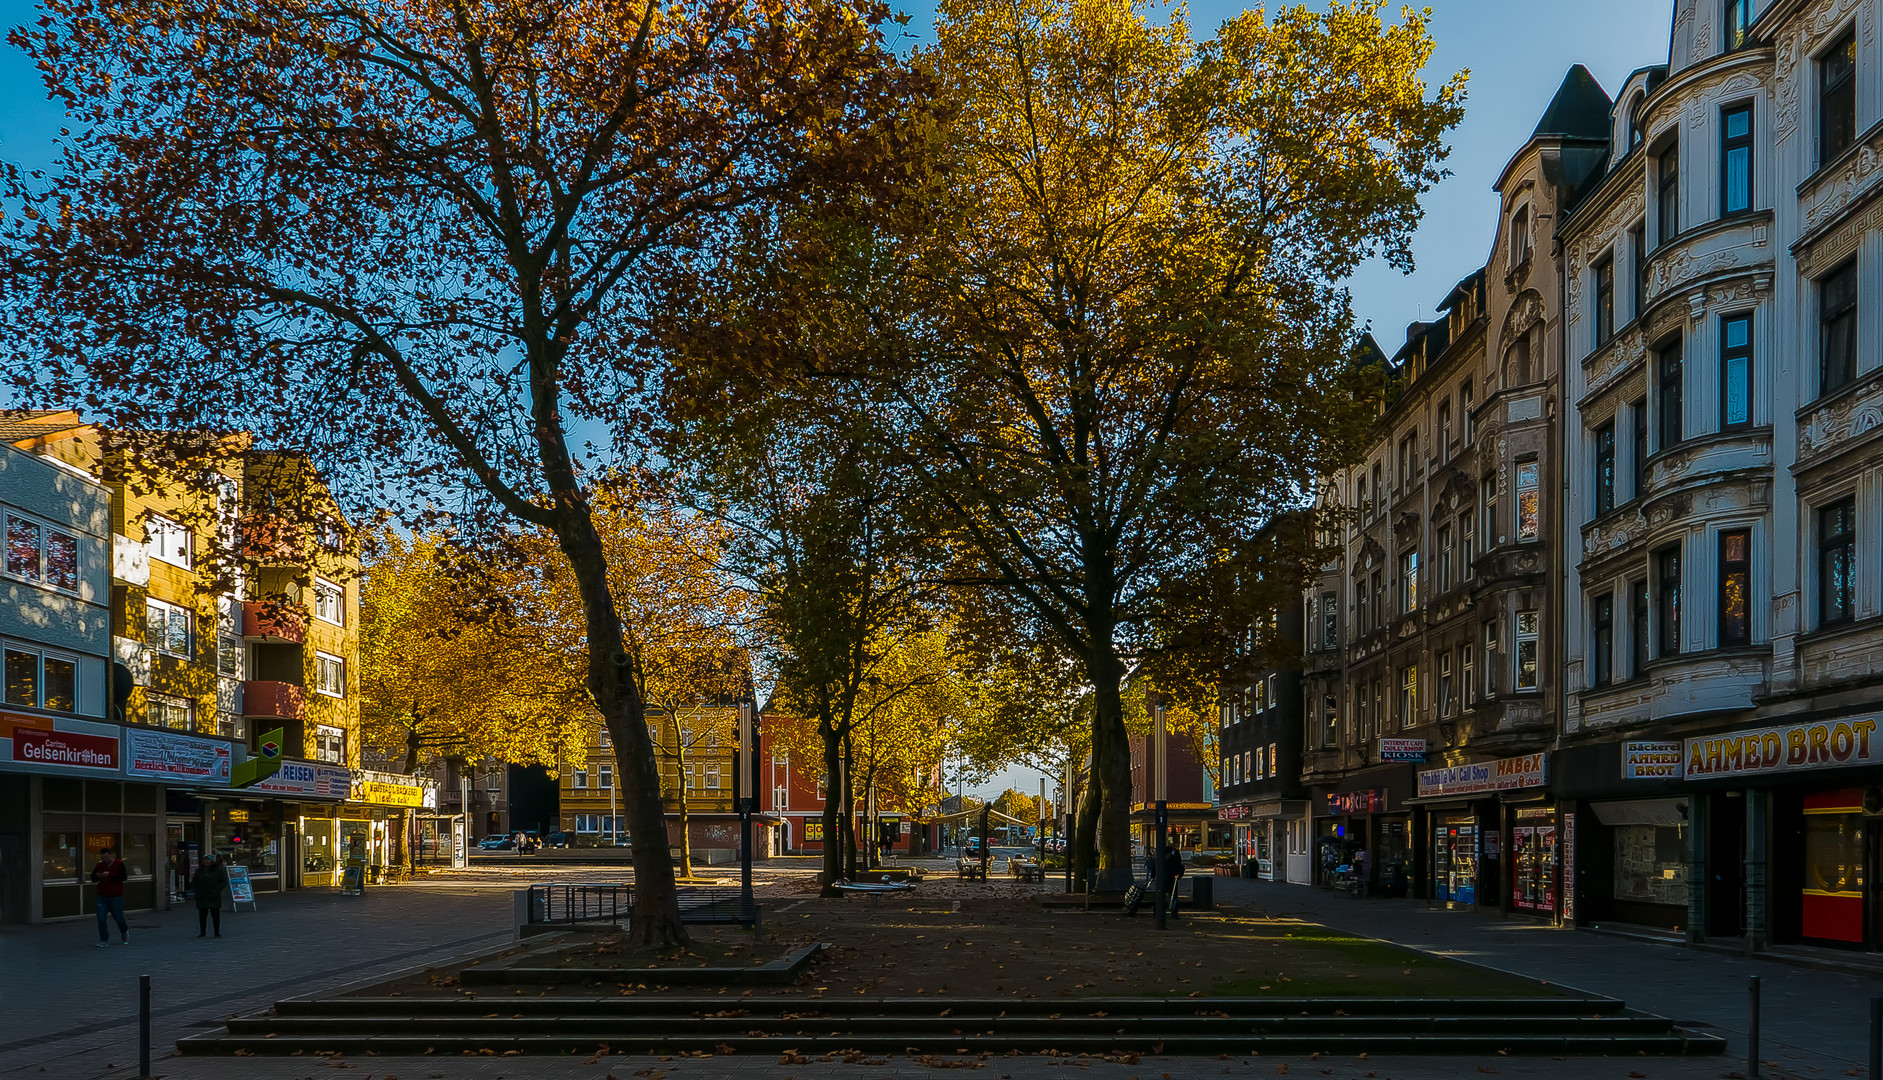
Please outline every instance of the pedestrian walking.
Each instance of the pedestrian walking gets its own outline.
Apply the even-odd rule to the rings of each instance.
[[[1356,883],[1355,893],[1358,898],[1368,895],[1370,888],[1371,856],[1369,851],[1363,847],[1353,856],[1352,861]]]
[[[1169,918],[1175,920],[1178,915],[1178,883],[1185,873],[1185,868],[1180,853],[1174,845],[1165,848],[1164,860],[1165,886],[1170,892],[1167,898]]]
[[[194,892],[199,914],[199,938],[206,936],[212,921],[214,925],[214,937],[221,938],[220,919],[223,897],[228,888],[229,882],[228,874],[218,854],[212,851],[207,854],[203,863],[197,870],[194,879]]]
[[[96,914],[99,939],[96,947],[103,948],[109,947],[108,916],[114,919],[121,936],[121,944],[128,945],[128,927],[124,913],[123,889],[128,873],[125,863],[108,846],[100,849],[99,861],[90,874],[96,888]]]

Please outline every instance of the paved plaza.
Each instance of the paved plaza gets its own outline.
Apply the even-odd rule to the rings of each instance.
[[[1431,1080],[1467,1076],[1712,1080],[1743,1074],[1745,977],[1756,972],[1765,982],[1765,1077],[1830,1078],[1864,1074],[1866,1000],[1883,992],[1883,981],[1466,913],[1433,911],[1416,902],[1363,901],[1321,890],[1228,879],[1216,879],[1218,900],[1254,911],[1302,917],[1600,994],[1715,1030],[1733,1041],[1728,1056],[1696,1059],[1154,1058],[1127,1065],[1093,1058],[1033,1056],[945,1061],[899,1057],[784,1063],[769,1056],[656,1059],[643,1056],[466,1058],[183,1058],[170,1056],[177,1037],[206,1029],[230,1013],[260,1010],[277,998],[356,982],[502,945],[511,933],[511,890],[534,880],[616,880],[616,868],[487,866],[347,898],[322,890],[263,900],[258,910],[225,917],[224,939],[197,940],[193,909],[136,916],[130,946],[96,950],[91,921],[0,930],[0,1076],[88,1079],[135,1077],[137,976],[153,976],[155,1073],[165,1077],[231,1080],[350,1076],[357,1080],[442,1080],[459,1077],[679,1080],[727,1076],[870,1078],[928,1076],[944,1071],[1018,1079],[1080,1075],[1124,1080],[1219,1076],[1333,1077],[1337,1080]],[[784,904],[815,867],[789,859],[760,872],[760,889]]]

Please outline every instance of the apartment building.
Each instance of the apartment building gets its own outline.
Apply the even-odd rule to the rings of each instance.
[[[1436,320],[1414,323],[1390,360],[1369,341],[1370,363],[1386,366],[1394,389],[1375,424],[1372,444],[1358,465],[1329,478],[1318,496],[1340,554],[1309,584],[1304,597],[1303,779],[1312,792],[1313,873],[1322,882],[1364,848],[1375,880],[1429,901],[1557,917],[1556,816],[1543,797],[1558,714],[1552,628],[1560,616],[1560,425],[1564,410],[1560,340],[1561,288],[1550,242],[1557,222],[1584,177],[1600,168],[1611,102],[1584,68],[1571,68],[1527,142],[1511,158],[1496,184],[1498,224],[1490,260],[1442,297]]]
[[[1883,461],[1876,439],[1883,412],[1883,328],[1872,303],[1883,280],[1883,169],[1883,60],[1876,0],[1677,1],[1666,63],[1634,73],[1616,99],[1604,172],[1560,225],[1567,289],[1569,511],[1560,526],[1579,556],[1565,567],[1564,716],[1555,795],[1579,823],[1577,917],[1632,922],[1697,939],[1816,943],[1875,950],[1883,941],[1873,855],[1883,831],[1883,749],[1873,745],[1883,628]]]

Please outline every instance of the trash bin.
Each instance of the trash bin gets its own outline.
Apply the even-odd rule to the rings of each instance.
[[[1255,860],[1249,860],[1243,864],[1241,876],[1248,879],[1253,879],[1257,877],[1258,866]]]
[[[1191,886],[1191,906],[1197,910],[1213,910],[1213,888],[1214,876],[1190,876]]]

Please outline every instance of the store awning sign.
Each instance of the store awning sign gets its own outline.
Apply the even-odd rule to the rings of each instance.
[[[1367,789],[1369,790],[1330,793],[1326,796],[1329,815],[1334,816],[1386,812],[1388,803],[1387,792],[1383,789]]]
[[[424,805],[424,790],[421,786],[364,780],[358,783],[358,801],[374,805],[409,807],[420,807]]]
[[[119,747],[117,739],[69,732],[16,729],[12,739],[12,760],[21,763],[60,766],[116,772],[119,766]]]
[[[124,735],[126,772],[129,776],[227,785],[231,778],[233,752],[231,744],[157,730],[126,729]]]
[[[349,795],[351,775],[349,770],[339,767],[285,759],[275,774],[253,785],[249,791],[296,797],[341,800]]]
[[[1683,774],[1683,744],[1677,741],[1627,741],[1622,746],[1622,778],[1627,779],[1679,779]]]
[[[1540,752],[1516,757],[1420,771],[1418,775],[1418,794],[1420,798],[1517,790],[1545,786],[1548,781],[1548,753]]]
[[[1377,758],[1381,762],[1413,762],[1422,763],[1426,760],[1427,744],[1423,738],[1380,738]]]
[[[1747,730],[1724,735],[1687,738],[1685,750],[1686,776],[1688,780],[1874,764],[1880,757],[1876,743],[1877,713],[1855,717]]]

